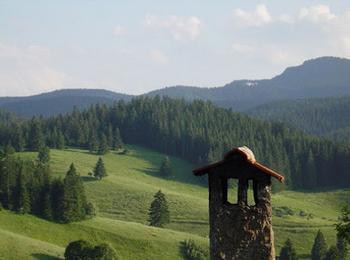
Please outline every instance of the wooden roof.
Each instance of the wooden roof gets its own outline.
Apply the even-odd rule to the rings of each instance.
[[[248,163],[262,172],[271,176],[277,179],[281,182],[284,182],[284,176],[281,175],[275,171],[263,165],[256,161],[254,154],[248,147],[244,146],[243,147],[239,147],[235,148],[230,151],[225,155],[223,160],[200,168],[193,170],[193,173],[197,176],[201,176],[208,173],[211,173],[212,171],[220,166],[231,163],[234,163],[237,157],[244,160]]]

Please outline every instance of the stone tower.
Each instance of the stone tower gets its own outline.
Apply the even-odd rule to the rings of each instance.
[[[271,176],[283,183],[284,177],[270,169],[256,162],[253,152],[248,147],[238,147],[227,153],[222,161],[194,170],[194,174],[198,176],[208,174],[209,186],[209,208],[210,230],[210,256],[212,260],[222,259],[233,260],[260,260],[275,259],[274,238],[272,227],[271,184]],[[233,204],[228,201],[228,179],[238,179],[238,186],[237,203]],[[248,205],[247,195],[249,182],[252,183],[254,201],[254,205]]]

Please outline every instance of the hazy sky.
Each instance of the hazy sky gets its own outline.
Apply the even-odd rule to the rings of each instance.
[[[350,57],[350,0],[312,1],[295,0],[291,1],[272,0],[268,1],[185,0],[123,1],[93,0],[56,1],[0,0],[0,96],[15,95],[26,95],[64,88],[103,88],[125,93],[137,94],[158,88],[175,85],[220,86],[237,79],[248,79],[268,78],[280,73],[288,66],[301,64],[303,60],[320,56],[335,56]]]

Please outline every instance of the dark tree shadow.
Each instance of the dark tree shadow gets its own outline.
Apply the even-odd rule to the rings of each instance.
[[[92,176],[82,176],[80,177],[83,182],[91,182],[98,181],[98,179]]]
[[[184,260],[190,260],[188,256],[187,255],[186,250],[186,246],[184,241],[181,241],[179,244],[179,249],[180,253],[183,257]]]
[[[58,260],[63,258],[60,258],[53,256],[45,254],[37,253],[31,255],[34,259],[43,260]]]

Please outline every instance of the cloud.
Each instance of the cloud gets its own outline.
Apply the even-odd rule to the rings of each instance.
[[[164,64],[168,63],[168,59],[166,55],[162,51],[158,50],[154,50],[150,52],[150,56],[151,60],[155,61],[157,63]]]
[[[253,54],[256,50],[257,49],[253,46],[246,44],[234,43],[233,45],[232,43],[232,47],[231,45],[233,51],[240,54],[248,55]]]
[[[336,15],[332,13],[328,5],[316,5],[314,6],[307,7],[301,9],[298,16],[299,20],[304,20],[309,21],[315,23],[331,21],[332,19],[336,18]]]
[[[55,69],[50,64],[51,54],[50,50],[42,46],[33,45],[22,47],[0,43],[0,85],[2,86],[0,89],[0,95],[24,95],[40,91],[48,91],[53,89],[62,88],[65,82],[69,79],[66,74]]]
[[[113,35],[118,36],[124,36],[126,34],[126,30],[125,27],[121,26],[122,25],[118,25],[114,27],[113,31]]]
[[[171,36],[177,41],[185,42],[194,40],[198,38],[201,32],[202,23],[198,18],[194,16],[188,17],[181,17],[173,15],[169,16],[165,19],[162,19],[157,16],[153,15],[147,15],[144,20],[145,27],[154,31],[160,31],[164,30],[170,32]]]
[[[271,15],[266,6],[261,4],[262,5],[257,5],[255,10],[251,12],[248,12],[243,10],[239,8],[233,10],[233,16],[235,25],[240,26],[238,27],[253,26],[261,26],[265,24],[272,23],[273,19]]]

